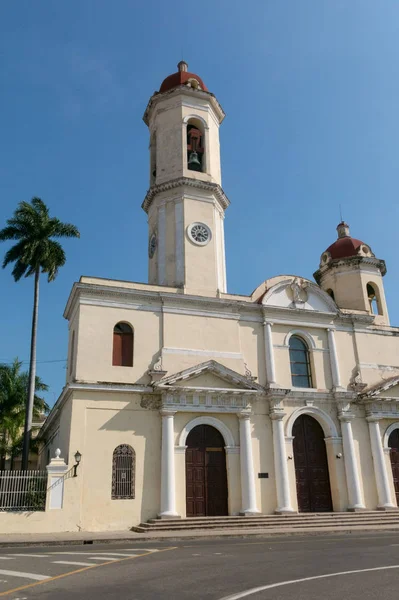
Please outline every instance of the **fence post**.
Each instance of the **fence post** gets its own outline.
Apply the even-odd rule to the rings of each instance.
[[[52,458],[47,468],[48,478],[47,490],[46,509],[59,509],[63,508],[64,482],[64,477],[68,467],[65,462],[61,457],[61,450],[57,449],[55,453],[55,458]]]

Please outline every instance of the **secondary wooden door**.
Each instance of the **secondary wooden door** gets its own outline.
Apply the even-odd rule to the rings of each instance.
[[[399,506],[399,429],[395,429],[389,436],[388,445],[390,448],[390,456],[393,478],[395,490],[396,498],[397,505]]]
[[[293,444],[295,465],[298,508],[300,512],[327,512],[332,511],[332,503],[327,458],[323,430],[315,419],[307,415],[301,415],[294,423],[292,434],[294,438]]]
[[[226,461],[223,436],[214,427],[207,425],[200,425],[191,430],[187,438],[186,461],[186,511],[187,517],[200,516],[219,516],[228,514],[227,503],[227,482]]]

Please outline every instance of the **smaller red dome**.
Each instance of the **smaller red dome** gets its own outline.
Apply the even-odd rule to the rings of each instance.
[[[190,80],[194,80],[198,82],[200,88],[205,91],[208,91],[207,88],[200,77],[193,73],[188,72],[188,65],[184,61],[178,62],[178,72],[168,76],[162,83],[159,90],[161,94],[181,85],[185,85]]]
[[[342,237],[344,238],[339,238],[331,245],[327,248],[326,252],[330,253],[332,259],[337,259],[349,257],[357,255],[359,248],[363,245],[363,241],[350,237]]]
[[[338,239],[333,244],[328,247],[326,251],[331,255],[331,259],[338,259],[350,257],[357,255],[360,247],[365,244],[360,240],[351,237],[348,224],[342,221],[337,225]]]

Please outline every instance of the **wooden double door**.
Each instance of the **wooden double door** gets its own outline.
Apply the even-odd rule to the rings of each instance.
[[[292,434],[294,436],[293,445],[295,465],[297,495],[299,512],[328,512],[333,511],[326,449],[323,430],[315,419],[307,415],[301,415],[294,423]]]
[[[207,516],[222,516],[228,514],[228,502],[226,460],[223,437],[214,427],[207,425],[199,425],[191,430],[186,441],[187,446],[186,453],[186,517]]]
[[[389,436],[388,445],[390,449],[390,458],[392,470],[396,499],[397,504],[399,507],[399,429],[395,429]]]

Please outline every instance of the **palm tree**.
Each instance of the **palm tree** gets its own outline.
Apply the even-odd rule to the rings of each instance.
[[[5,460],[7,455],[11,455],[11,470],[15,456],[19,455],[22,450],[23,436],[21,432],[24,427],[26,399],[29,381],[29,376],[28,372],[21,372],[22,362],[15,358],[12,364],[0,364],[0,414],[2,415],[0,437],[0,470],[4,469]],[[33,418],[39,419],[48,412],[49,408],[44,399],[35,393],[33,407]],[[35,382],[35,392],[48,391],[48,386],[36,375]]]
[[[20,203],[14,213],[13,217],[7,220],[7,226],[0,230],[0,241],[17,240],[17,243],[6,252],[3,263],[3,269],[10,263],[14,263],[12,274],[15,281],[34,275],[34,297],[32,321],[29,375],[29,382],[26,406],[22,462],[21,469],[26,470],[28,466],[28,460],[32,423],[36,370],[36,348],[40,273],[47,273],[49,283],[56,278],[59,268],[65,264],[66,260],[65,253],[60,243],[52,238],[81,237],[77,227],[71,224],[63,223],[58,219],[50,216],[48,207],[40,198],[34,197],[30,203],[24,201]]]

